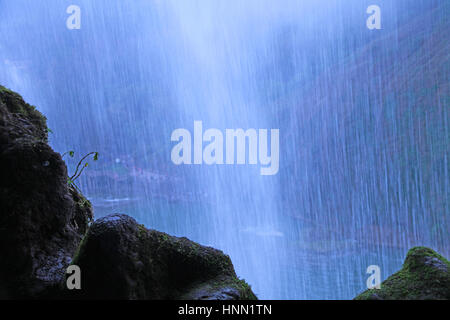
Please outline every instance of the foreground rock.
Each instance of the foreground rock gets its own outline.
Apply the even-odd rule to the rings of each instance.
[[[78,292],[74,293],[76,298],[104,299],[222,299],[226,300],[241,299],[256,299],[250,288],[244,281],[237,278],[230,258],[219,250],[202,246],[187,239],[174,237],[161,232],[147,229],[128,216],[120,214],[114,214],[98,220],[92,224],[81,244],[72,264],[80,266],[82,277],[82,289]]]
[[[0,86],[0,177],[0,270],[0,299],[50,297],[64,278],[65,271],[92,217],[92,210],[88,201],[74,190],[68,187],[66,166],[59,154],[54,152],[47,143],[47,129],[45,117],[32,106],[28,105],[18,94]]]
[[[446,259],[431,249],[423,247],[415,247],[409,251],[406,258],[402,269],[391,276],[381,284],[381,289],[375,289],[367,290],[355,298],[358,300],[435,300],[450,299],[450,262]]]

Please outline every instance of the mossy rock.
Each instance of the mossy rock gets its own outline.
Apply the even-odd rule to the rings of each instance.
[[[128,216],[121,214],[113,214],[95,221],[88,230],[73,259],[72,264],[78,265],[81,269],[82,275],[82,289],[74,293],[73,298],[90,299],[224,299],[228,300],[237,299],[257,299],[250,288],[244,281],[237,278],[230,258],[222,252],[213,248],[203,246],[187,239],[171,236],[165,233],[147,229]]]
[[[369,289],[357,296],[355,300],[446,300],[450,299],[450,262],[445,258],[431,249],[424,247],[413,247],[408,253],[402,269],[383,282],[380,289]]]
[[[17,93],[0,85],[0,126],[3,126],[6,132],[6,129],[10,129],[8,133],[15,138],[19,137],[28,136],[34,137],[36,140],[40,140],[47,143],[49,130],[47,126],[47,118],[33,106],[25,102],[21,96]]]
[[[55,152],[47,143],[47,130],[45,117],[33,107],[26,103],[17,93],[0,86],[0,177],[0,262],[0,299],[35,298],[59,298],[59,286],[65,275],[65,269],[69,263],[92,218],[92,208],[85,198],[67,184],[67,168],[59,153]]]

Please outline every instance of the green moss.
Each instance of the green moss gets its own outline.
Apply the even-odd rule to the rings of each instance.
[[[147,230],[143,224],[139,224],[141,225],[138,225],[138,238],[142,240],[143,238],[144,240],[146,233],[147,235]]]
[[[80,195],[80,199],[77,203],[77,204],[81,210],[83,210],[87,208],[92,208],[92,205],[90,201],[83,196],[84,195],[78,194]]]
[[[257,300],[257,298],[255,294],[253,292],[250,285],[245,282],[244,280],[236,278],[233,285],[235,288],[239,290],[240,294],[240,300]]]
[[[434,258],[446,264],[449,269],[450,267],[450,262],[445,258],[431,249],[426,247],[414,247],[408,251],[403,268],[405,268],[411,271],[415,271],[424,272],[426,275],[430,272],[435,273],[436,269],[428,267],[422,262],[426,259]]]
[[[23,118],[29,119],[36,127],[40,131],[37,138],[41,140],[47,141],[47,138],[49,130],[47,126],[47,120],[45,116],[37,110],[35,106],[30,105],[26,103],[20,95],[0,85],[0,105],[4,104],[10,113],[19,115]]]
[[[73,258],[70,264],[73,265],[77,265],[79,260],[80,255],[82,254],[85,249],[86,246],[88,241],[88,233],[89,229],[88,229],[82,239],[74,254]]]
[[[382,283],[380,289],[371,289],[364,292],[355,298],[356,300],[381,299],[390,299],[397,300],[410,299],[414,300],[419,299],[450,299],[450,264],[448,260],[431,249],[424,247],[416,247],[409,250],[403,266],[401,270],[391,276]]]
[[[164,233],[162,233],[161,236],[163,242],[169,241],[170,240],[169,235],[168,235]]]
[[[11,90],[1,85],[0,86],[0,93],[6,93],[13,94],[15,93]]]
[[[259,300],[253,292],[250,285],[245,282],[245,280],[237,278],[236,276],[231,276],[233,277],[228,277],[224,278],[222,277],[214,279],[209,285],[209,290],[216,291],[222,288],[227,288],[227,287],[236,289],[239,293],[239,300]]]
[[[196,244],[196,243],[184,241],[181,239],[176,239],[173,243],[176,247],[176,251],[182,255],[188,258],[191,258],[197,256],[201,253],[201,249],[200,245]]]

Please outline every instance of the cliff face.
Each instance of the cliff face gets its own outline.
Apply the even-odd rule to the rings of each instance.
[[[93,217],[91,208],[76,191],[67,185],[67,169],[60,155],[47,144],[47,133],[46,118],[32,106],[24,102],[21,96],[5,88],[0,86],[0,177],[0,271],[0,298],[22,298],[43,297],[50,294],[64,278],[65,270],[90,221]]]
[[[442,13],[449,12],[450,2],[442,2],[433,9],[422,13],[393,29],[386,28],[380,31],[381,37],[356,50],[344,50],[348,56],[312,81],[311,86],[303,96],[288,95],[277,103],[286,107],[285,115],[290,125],[285,130],[289,143],[298,146],[295,156],[285,158],[279,173],[287,183],[282,184],[287,213],[307,221],[311,231],[305,239],[329,243],[333,251],[333,241],[343,241],[342,234],[348,234],[365,248],[379,245],[406,249],[413,245],[428,243],[448,256],[448,245],[444,235],[450,232],[450,215],[441,214],[448,211],[447,200],[442,195],[448,193],[448,176],[439,173],[448,171],[448,143],[450,135],[448,125],[450,98],[450,84],[449,80],[450,61],[448,53],[450,49],[450,20]],[[355,221],[364,221],[364,229]],[[309,179],[299,179],[306,175]]]
[[[218,250],[200,245],[185,238],[178,238],[153,230],[148,230],[126,215],[113,215],[100,219],[88,227],[94,218],[90,202],[68,184],[67,168],[60,155],[47,144],[47,129],[45,117],[32,106],[26,103],[20,95],[0,86],[0,299],[32,298],[133,299],[257,299],[246,282],[237,278],[230,258]],[[66,287],[66,270],[71,262],[82,269],[82,290],[69,291]]]

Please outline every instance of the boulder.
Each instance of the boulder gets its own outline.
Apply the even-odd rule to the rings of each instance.
[[[388,279],[381,283],[381,289],[371,289],[367,290],[356,297],[357,300],[446,300],[450,299],[450,262],[445,258],[431,249],[424,247],[416,247],[409,250],[402,269],[388,278]]]
[[[143,225],[139,225],[133,218],[122,214],[113,214],[106,217],[96,220],[90,227],[78,249],[72,263],[80,267],[81,273],[81,290],[72,290],[74,298],[97,299],[213,299],[218,300],[257,299],[250,288],[244,281],[237,278],[230,258],[220,251],[209,247],[202,246],[185,238],[174,237],[162,232],[146,229]]]
[[[0,298],[35,298],[51,297],[64,278],[65,271],[93,215],[89,201],[68,185],[67,168],[60,155],[52,150],[47,141],[48,130],[45,117],[32,106],[24,102],[21,96],[5,88],[0,85],[0,177],[0,270]]]

